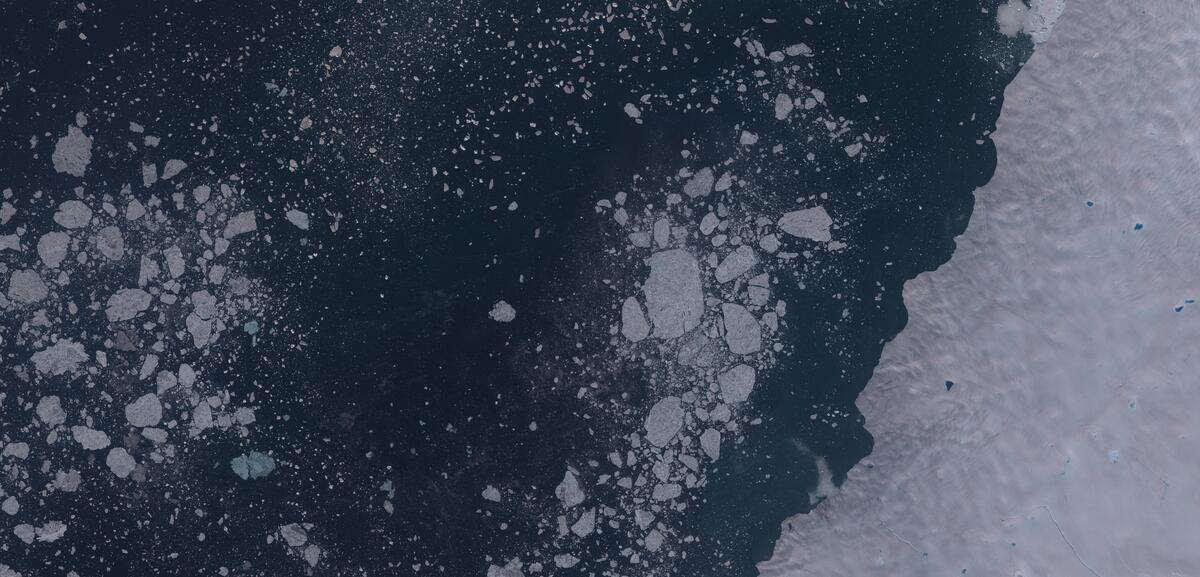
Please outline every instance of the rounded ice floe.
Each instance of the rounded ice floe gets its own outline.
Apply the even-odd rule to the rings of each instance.
[[[776,225],[784,232],[792,236],[809,239],[819,242],[827,242],[831,240],[830,228],[833,220],[822,206],[788,212],[781,216]]]
[[[490,318],[495,321],[504,323],[511,322],[516,318],[516,311],[510,304],[503,300],[499,300],[493,305],[492,309],[488,312]]]
[[[137,466],[136,460],[122,447],[115,447],[110,450],[106,458],[106,464],[109,468],[117,477],[124,478],[128,477]]]
[[[77,177],[83,177],[91,160],[93,139],[85,134],[81,129],[75,126],[69,126],[67,134],[57,140],[51,159],[56,172],[65,173]]]
[[[34,353],[30,358],[39,373],[55,376],[60,375],[77,370],[80,364],[89,359],[82,344],[66,339],[61,339],[46,349]]]
[[[555,494],[565,508],[572,508],[584,502],[586,495],[576,476],[572,471],[568,470],[560,482],[555,489]]]
[[[176,159],[170,159],[165,164],[162,171],[161,178],[164,180],[169,180],[180,173],[187,168],[186,162]]]
[[[643,340],[649,335],[650,328],[640,304],[636,298],[631,296],[626,298],[622,306],[622,326],[621,331],[624,336],[631,341],[636,342]]]
[[[749,397],[754,387],[756,376],[755,369],[745,364],[739,364],[718,375],[718,383],[722,397],[726,403],[734,404],[746,401]]]
[[[39,240],[37,244],[37,251],[40,258],[45,266],[52,269],[57,268],[65,258],[67,252],[70,239],[69,234],[59,231],[53,231],[43,235]]]
[[[61,402],[59,396],[46,396],[41,398],[36,406],[36,413],[40,421],[44,424],[51,427],[64,423],[66,419],[66,415],[61,406]]]
[[[91,209],[84,203],[78,200],[68,200],[60,204],[56,212],[53,216],[53,220],[61,226],[68,229],[76,229],[84,227],[90,223],[93,213]]]
[[[124,239],[121,230],[114,226],[107,226],[98,231],[95,237],[95,243],[98,251],[104,256],[110,260],[120,260],[124,255]]]
[[[722,303],[721,310],[725,326],[725,340],[730,351],[736,354],[750,354],[761,350],[761,328],[754,316],[742,305],[731,303]]]
[[[647,440],[654,445],[660,447],[666,446],[676,435],[682,427],[684,414],[680,398],[675,396],[668,396],[658,401],[650,410],[645,420],[644,425]]]
[[[124,412],[128,422],[132,426],[141,428],[155,426],[161,421],[162,415],[162,407],[161,402],[157,395],[152,393],[147,393],[125,406]]]
[[[8,298],[19,304],[32,304],[40,301],[48,296],[48,287],[37,272],[29,269],[21,269],[11,272],[7,294]]]
[[[624,106],[624,111],[630,118],[637,119],[641,118],[641,111],[635,104],[631,103],[626,103]]]
[[[72,438],[86,450],[100,450],[108,447],[111,443],[109,436],[104,432],[81,425],[76,425],[71,428]]]
[[[655,337],[665,339],[676,338],[698,326],[704,312],[704,296],[701,283],[699,263],[691,254],[681,248],[654,253],[647,261],[650,267],[650,274],[643,287],[648,313]]]
[[[151,295],[146,291],[134,288],[120,289],[108,299],[105,312],[109,322],[117,322],[129,320],[135,318],[148,308],[152,299]]]
[[[496,502],[501,502],[502,498],[500,491],[496,488],[490,485],[488,485],[481,493],[482,498],[489,501]]]
[[[794,104],[792,98],[786,94],[781,93],[776,96],[774,103],[774,109],[776,120],[786,120],[794,108]]]

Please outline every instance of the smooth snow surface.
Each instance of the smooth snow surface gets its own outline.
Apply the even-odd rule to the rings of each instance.
[[[1200,354],[1200,307],[1186,302],[1200,293],[1200,162],[1200,72],[1200,12],[1192,0],[1076,1],[1069,3],[1051,36],[1009,88],[995,137],[1000,161],[993,180],[979,192],[972,221],[950,263],[907,284],[903,295],[911,317],[908,326],[888,347],[859,404],[876,439],[875,452],[851,471],[843,490],[812,513],[791,518],[771,560],[760,565],[763,575],[890,577],[951,575],[1091,577],[1095,576],[1200,576],[1200,460],[1196,452],[1200,429]]]

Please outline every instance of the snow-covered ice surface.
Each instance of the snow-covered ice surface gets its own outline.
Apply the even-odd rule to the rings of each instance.
[[[978,192],[974,216],[950,263],[907,283],[903,295],[911,317],[904,331],[886,347],[874,378],[858,401],[877,443],[871,456],[853,469],[841,491],[812,513],[791,518],[771,560],[760,565],[762,575],[873,576],[979,575],[1016,576],[1191,576],[1200,574],[1200,461],[1197,457],[1200,358],[1192,353],[1200,336],[1200,308],[1190,302],[1200,291],[1200,163],[1196,162],[1200,143],[1200,9],[1188,0],[1134,3],[1111,0],[1076,0],[1068,4],[1052,33],[1010,86],[995,136],[999,163],[993,180]]]

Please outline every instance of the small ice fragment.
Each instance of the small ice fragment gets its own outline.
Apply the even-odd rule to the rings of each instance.
[[[684,412],[679,397],[673,396],[668,396],[656,402],[649,412],[645,420],[644,425],[647,440],[654,445],[660,447],[665,446],[672,440],[682,427]]]
[[[745,364],[740,364],[718,375],[718,383],[722,397],[726,403],[734,404],[746,401],[752,392],[756,378],[756,373],[755,369]]]
[[[641,112],[639,108],[632,103],[626,103],[624,106],[624,111],[630,118],[637,119],[641,118]]]
[[[493,321],[507,323],[513,321],[516,316],[516,312],[514,308],[504,300],[498,300],[489,312],[489,316]]]
[[[655,486],[652,492],[652,498],[657,501],[668,501],[679,497],[682,493],[682,488],[679,484],[673,483],[668,483],[664,484],[660,484]]]
[[[496,488],[490,485],[488,485],[481,494],[484,499],[493,502],[501,502],[502,498],[500,491]]]

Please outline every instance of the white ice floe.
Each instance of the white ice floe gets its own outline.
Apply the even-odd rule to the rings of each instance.
[[[648,315],[653,326],[653,335],[657,338],[676,338],[698,326],[704,312],[704,298],[701,281],[699,264],[691,254],[681,248],[655,253],[647,261],[650,267],[650,274],[643,287]]]
[[[505,323],[512,322],[516,317],[516,309],[504,300],[498,300],[493,306],[488,315],[493,321]]]
[[[644,425],[647,440],[654,445],[659,447],[666,446],[678,433],[682,427],[684,414],[680,398],[675,396],[669,396],[657,401],[650,410],[645,420]]]
[[[784,232],[792,236],[809,239],[819,242],[829,242],[832,238],[830,230],[833,221],[822,206],[788,212],[781,216],[777,223],[778,227]]]

